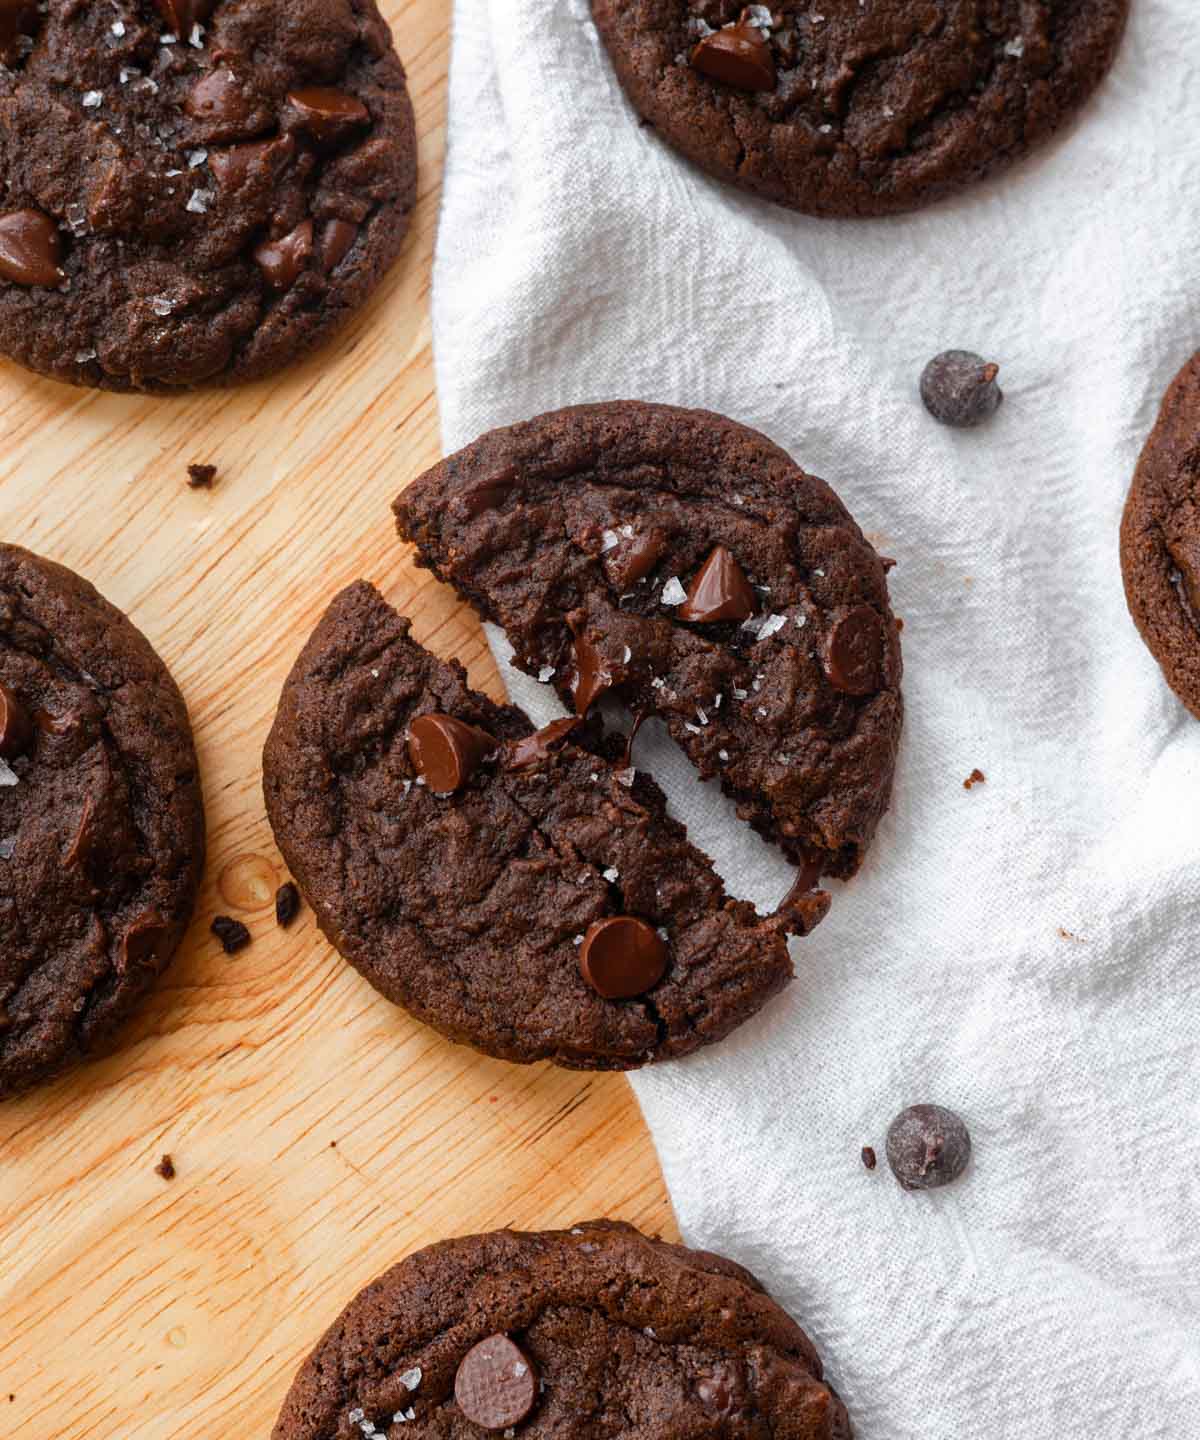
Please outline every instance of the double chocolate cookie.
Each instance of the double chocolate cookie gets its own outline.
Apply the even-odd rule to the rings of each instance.
[[[1143,639],[1161,667],[1169,685],[1193,714],[1200,718],[1200,353],[1185,364],[1165,396],[1155,428],[1144,446],[1127,501],[1120,533],[1121,560],[1127,604]]]
[[[822,1376],[822,1365],[809,1338],[746,1270],[719,1256],[648,1238],[626,1224],[595,1221],[567,1231],[534,1233],[503,1231],[442,1242],[409,1257],[362,1290],[323,1337],[296,1377],[273,1432],[273,1440],[361,1440],[366,1437],[437,1436],[441,1440],[475,1440],[486,1432],[539,1440],[605,1440],[617,1436],[670,1440],[706,1436],[786,1437],[790,1440],[851,1440],[846,1409]]]
[[[822,874],[847,877],[857,869],[889,800],[902,717],[900,647],[881,560],[827,484],[807,474],[765,436],[714,414],[634,401],[564,409],[483,437],[415,481],[394,503],[399,531],[418,546],[419,560],[508,633],[518,667],[555,687],[565,706],[584,715],[605,695],[617,696],[638,718],[657,717],[705,779],[716,775],[744,818],[796,862],[809,884]]]
[[[763,1005],[792,975],[785,933],[815,924],[829,901],[810,894],[775,916],[760,918],[749,904],[728,899],[708,859],[690,844],[652,781],[626,766],[618,738],[604,739],[597,724],[566,718],[538,732],[517,708],[495,704],[469,688],[461,665],[440,661],[410,639],[408,623],[362,582],[336,597],[288,677],[264,756],[264,797],[278,844],[327,938],[380,992],[450,1038],[512,1062],[548,1059],[572,1068],[625,1069],[684,1053],[721,1038]]]
[[[106,1043],[170,962],[191,914],[203,864],[204,824],[195,753],[184,703],[160,659],[133,625],[76,574],[15,547],[0,544],[0,1098],[18,1092]]]
[[[0,351],[41,372],[75,383],[121,390],[162,390],[209,381],[243,381],[270,373],[320,341],[364,301],[400,248],[415,197],[415,129],[403,69],[373,0],[118,0],[100,5],[56,0],[40,5],[5,1],[0,13]]]
[[[1110,67],[1125,26],[1130,0],[802,0],[746,5],[739,0],[591,0],[595,21],[632,105],[671,143],[707,172],[798,210],[824,216],[871,216],[913,210],[1001,168],[1049,138],[1083,104]]]

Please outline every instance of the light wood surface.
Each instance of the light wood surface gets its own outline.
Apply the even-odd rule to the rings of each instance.
[[[438,653],[458,655],[484,690],[501,691],[478,625],[435,580],[414,569],[391,529],[390,498],[440,455],[427,309],[443,150],[449,34],[448,0],[384,4],[409,74],[421,138],[420,204],[405,252],[375,302],[331,346],[274,381],[242,389],[151,401],[72,390],[0,363],[0,535],[77,568],[136,621],[168,662],[187,699],[198,740],[210,834],[209,864],[196,920],[174,966],[120,1051],[0,1110],[0,1436],[28,1440],[265,1439],[300,1358],[357,1288],[404,1253],[440,1237],[503,1225],[554,1226],[604,1212],[670,1234],[674,1226],[651,1144],[624,1079],[501,1065],[449,1044],[382,1000],[321,940],[307,911],[287,933],[274,925],[272,895],[285,874],[264,818],[259,754],[287,668],[332,594],[360,575],[375,580]],[[227,958],[206,928],[218,911],[244,919],[255,936],[249,949]],[[220,476],[211,494],[186,488],[188,462],[215,462]],[[178,1175],[167,1183],[153,1169],[167,1151]]]

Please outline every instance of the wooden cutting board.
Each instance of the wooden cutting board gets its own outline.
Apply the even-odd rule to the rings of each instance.
[[[286,875],[271,839],[260,795],[260,752],[286,671],[334,591],[365,575],[414,620],[418,639],[466,663],[476,684],[498,697],[502,691],[477,622],[395,540],[388,506],[395,493],[440,455],[427,303],[444,143],[449,24],[447,0],[394,0],[384,6],[409,73],[421,140],[420,202],[406,250],[375,302],[331,346],[275,380],[234,391],[149,400],[72,390],[0,363],[0,534],[79,570],[144,630],[170,666],[189,704],[199,748],[210,834],[209,865],[195,923],[167,978],[118,1053],[0,1110],[0,1436],[31,1440],[265,1439],[299,1360],[360,1285],[410,1250],[442,1237],[508,1224],[541,1228],[606,1213],[670,1235],[674,1227],[653,1150],[625,1079],[494,1063],[443,1040],[379,998],[320,938],[307,911],[286,933],[274,925],[273,894]],[[207,926],[218,911],[243,919],[254,935],[250,948],[226,958]],[[211,493],[186,488],[188,462],[216,463],[220,475]],[[164,1152],[174,1157],[175,1180],[154,1173]]]

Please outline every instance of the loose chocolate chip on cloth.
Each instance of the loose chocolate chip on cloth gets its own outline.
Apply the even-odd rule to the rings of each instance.
[[[566,707],[584,711],[609,692],[637,715],[658,717],[704,779],[718,776],[745,820],[816,878],[854,873],[889,802],[902,715],[900,647],[881,560],[828,485],[805,472],[764,436],[718,415],[638,402],[614,402],[565,409],[482,437],[416,480],[394,503],[399,532],[418,546],[418,559],[508,633],[519,669],[553,684]]]
[[[808,1337],[749,1272],[720,1256],[649,1238],[624,1223],[597,1221],[554,1233],[502,1231],[444,1241],[408,1257],[362,1290],[318,1343],[291,1385],[272,1440],[361,1440],[362,1435],[434,1436],[456,1440],[513,1430],[524,1440],[601,1440],[635,1433],[639,1440],[673,1440],[693,1436],[787,1436],[791,1440],[851,1440],[851,1424]]]
[[[47,1079],[65,1065],[106,1045],[170,962],[192,912],[204,857],[204,822],[195,753],[185,705],[160,659],[133,625],[78,575],[17,547],[0,544],[0,1099]]]
[[[1125,507],[1120,536],[1120,553],[1127,605],[1143,639],[1158,662],[1169,685],[1192,714],[1200,719],[1200,497],[1197,482],[1200,472],[1200,357],[1198,353],[1185,364],[1166,393],[1156,424],[1142,452]]]
[[[0,352],[56,379],[113,389],[162,391],[207,382],[245,381],[274,371],[322,340],[364,302],[400,249],[415,198],[416,135],[404,71],[373,0],[161,0],[88,5],[52,0],[45,7],[0,7]]]
[[[1130,0],[993,0],[985,6],[974,0],[800,0],[746,6],[736,0],[591,0],[595,22],[632,106],[667,140],[707,172],[785,205],[819,216],[871,216],[913,210],[998,170],[1049,138],[1080,108],[1109,69],[1125,27]]]
[[[797,910],[760,918],[751,905],[728,899],[708,859],[689,843],[652,780],[625,767],[620,736],[603,737],[598,721],[561,720],[537,732],[518,708],[497,705],[468,687],[462,666],[439,660],[410,639],[409,626],[370,585],[358,583],[336,596],[287,679],[264,756],[264,791],[275,837],[294,877],[329,941],[384,995],[452,1039],[513,1062],[549,1059],[571,1068],[626,1069],[688,1052],[727,1035],[785,985],[792,975],[786,933],[816,924],[829,897],[811,893]]]

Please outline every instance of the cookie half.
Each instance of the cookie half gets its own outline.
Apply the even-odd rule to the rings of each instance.
[[[393,504],[400,534],[416,543],[420,561],[506,630],[521,670],[554,685],[565,705],[584,712],[606,695],[617,696],[635,715],[660,719],[704,779],[717,775],[742,816],[810,875],[848,876],[857,869],[889,801],[902,718],[900,645],[888,598],[884,564],[828,485],[805,472],[763,435],[715,414],[639,402],[616,402],[565,409],[485,436],[420,477]]]
[[[544,1059],[577,1069],[629,1069],[719,1040],[756,1011],[792,977],[785,933],[817,922],[829,902],[823,893],[784,913],[762,919],[749,904],[728,899],[706,856],[690,844],[654,783],[626,768],[619,745],[568,719],[537,733],[523,713],[470,690],[460,664],[440,661],[410,639],[409,626],[370,585],[358,583],[335,598],[287,679],[264,756],[264,796],[278,845],[327,938],[381,993],[445,1035],[502,1059],[524,1063]]]
[[[1045,141],[1081,107],[1110,67],[1126,24],[1130,0],[995,0],[983,6],[976,0],[791,0],[746,6],[735,0],[592,0],[593,16],[632,106],[669,142],[709,173],[792,208],[820,216],[873,216],[914,210],[996,171]]]
[[[0,937],[0,1099],[22,1090],[108,1042],[169,964],[191,916],[204,858],[204,823],[195,752],[184,702],[162,662],[139,631],[83,578],[15,546],[0,545]]]
[[[434,1436],[464,1440],[490,1432],[574,1440],[636,1434],[640,1440],[674,1440],[694,1436],[786,1436],[793,1440],[851,1440],[845,1407],[825,1381],[813,1343],[749,1272],[719,1256],[648,1238],[626,1224],[594,1222],[565,1231],[534,1233],[501,1231],[442,1242],[412,1255],[363,1289],[324,1336],[297,1375],[273,1432],[273,1440],[361,1440],[361,1436]]]
[[[263,377],[317,344],[364,302],[400,249],[415,199],[416,148],[411,104],[391,36],[372,0],[121,0],[92,6],[52,0],[46,5],[4,4],[0,27],[0,352],[57,379],[118,390],[158,390]]]
[[[1168,389],[1155,426],[1143,449],[1127,500],[1120,533],[1120,554],[1128,608],[1148,648],[1157,660],[1169,685],[1192,713],[1200,719],[1200,353],[1187,362]]]

